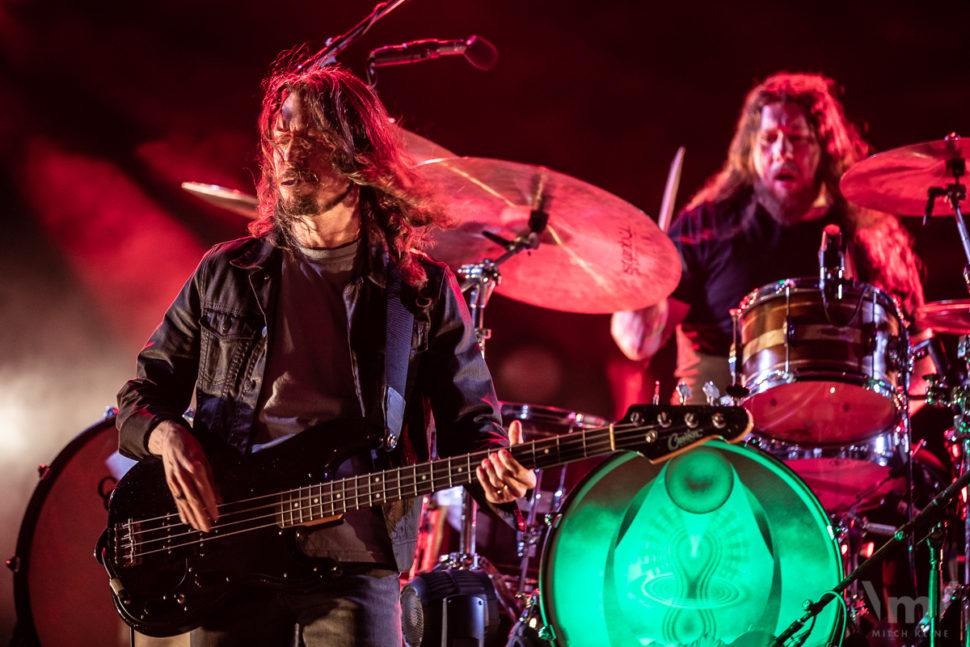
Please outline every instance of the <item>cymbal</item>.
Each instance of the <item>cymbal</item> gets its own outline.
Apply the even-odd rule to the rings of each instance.
[[[856,163],[845,172],[840,181],[840,190],[846,199],[863,207],[903,216],[923,216],[926,208],[929,188],[942,187],[955,181],[947,167],[948,161],[966,159],[970,154],[970,139],[955,137],[909,145],[876,154]],[[934,216],[953,216],[954,212],[947,199],[941,197],[936,199],[933,211]],[[961,212],[966,208],[961,204]]]
[[[404,142],[405,149],[416,164],[429,160],[442,158],[455,157],[454,153],[442,146],[428,139],[409,130],[396,126],[400,133]]]
[[[257,219],[258,199],[254,196],[237,190],[216,185],[197,182],[183,182],[180,187],[194,194],[210,203],[251,219]],[[399,127],[392,120],[392,127],[400,133],[408,154],[416,164],[433,159],[454,157],[454,153],[430,140],[404,128]]]
[[[935,333],[945,333],[961,335],[970,334],[970,300],[945,300],[936,302],[926,303],[916,314],[916,324],[922,328],[932,328]]]
[[[499,267],[501,280],[495,290],[506,297],[540,307],[567,312],[601,314],[644,307],[658,302],[672,292],[680,280],[681,263],[674,245],[650,217],[632,205],[598,187],[544,167],[494,159],[463,157],[427,161],[416,168],[431,183],[457,227],[433,232],[436,244],[429,253],[454,268],[488,259],[496,260],[506,249],[483,235],[485,231],[507,240],[529,233],[528,221],[535,204],[549,216],[537,249],[517,254]]]
[[[258,199],[254,196],[237,190],[216,185],[196,182],[182,182],[180,187],[210,203],[251,219],[257,219],[257,213]]]

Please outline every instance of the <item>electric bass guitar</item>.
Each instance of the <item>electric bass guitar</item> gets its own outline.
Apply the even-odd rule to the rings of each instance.
[[[297,547],[295,535],[310,526],[338,521],[345,512],[424,495],[475,481],[475,469],[489,453],[482,451],[346,478],[332,479],[333,472],[348,457],[377,444],[380,435],[358,423],[337,422],[307,430],[274,447],[244,457],[229,449],[223,452],[207,450],[223,501],[219,506],[219,520],[207,534],[181,523],[165,480],[161,460],[152,457],[137,463],[116,485],[109,504],[108,523],[95,552],[108,573],[114,604],[124,622],[149,636],[168,636],[192,630],[241,591],[254,586],[305,591],[340,571],[335,562],[305,557]],[[714,438],[740,443],[752,427],[748,412],[740,407],[635,405],[620,422],[511,446],[511,454],[527,468],[542,469],[622,450],[637,451],[654,463]]]

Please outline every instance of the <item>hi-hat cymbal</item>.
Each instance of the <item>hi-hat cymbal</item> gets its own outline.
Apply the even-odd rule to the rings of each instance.
[[[237,190],[216,185],[196,182],[182,182],[180,187],[210,203],[251,219],[257,219],[258,199],[254,196]]]
[[[959,164],[970,155],[970,140],[952,136],[945,139],[909,145],[876,154],[855,164],[844,173],[840,182],[840,190],[847,200],[866,208],[903,216],[923,216],[926,209],[929,189],[953,183],[954,177],[947,165],[954,162]],[[945,198],[939,197],[936,201],[932,212],[934,216],[955,215],[952,207]],[[961,212],[966,208],[961,204]]]
[[[932,328],[935,333],[945,333],[961,335],[970,334],[970,300],[946,300],[928,303],[919,309],[915,317],[917,325],[922,328]]]
[[[501,280],[496,289],[499,294],[531,305],[568,312],[602,314],[644,307],[658,302],[675,290],[681,274],[681,264],[674,245],[650,217],[632,205],[602,189],[572,177],[538,166],[492,159],[463,157],[428,161],[418,166],[418,171],[432,184],[457,226],[432,233],[436,243],[429,253],[455,268],[489,258],[494,260],[504,253],[504,248],[483,235],[486,231],[507,240],[529,233],[528,220],[535,205],[539,204],[549,218],[538,249],[517,254],[500,266]]]

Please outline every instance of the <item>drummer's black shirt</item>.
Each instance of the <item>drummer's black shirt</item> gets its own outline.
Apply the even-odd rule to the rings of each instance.
[[[852,256],[851,234],[843,217],[834,209],[821,218],[788,226],[778,223],[755,199],[750,190],[729,199],[714,203],[708,202],[680,214],[671,226],[670,235],[681,256],[683,268],[682,278],[672,297],[689,305],[690,309],[682,325],[683,332],[697,352],[710,355],[727,356],[732,338],[732,322],[730,310],[737,307],[748,293],[770,283],[788,278],[819,277],[818,252],[824,227],[831,223],[839,224]],[[866,280],[866,269],[855,259],[859,280]]]

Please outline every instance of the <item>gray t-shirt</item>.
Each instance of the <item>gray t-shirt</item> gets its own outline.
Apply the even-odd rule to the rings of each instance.
[[[277,307],[269,338],[267,363],[257,416],[255,442],[257,446],[284,440],[315,425],[330,421],[361,419],[363,415],[354,384],[344,291],[354,279],[358,242],[336,248],[326,249],[302,248],[284,251]],[[336,559],[343,562],[395,563],[383,516],[379,508],[348,512],[339,524],[312,530],[301,542],[301,549],[309,555]],[[369,456],[357,456],[339,467],[336,478],[369,472],[373,469]]]

